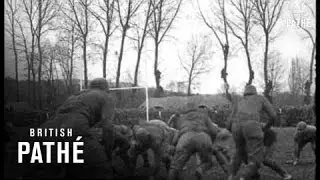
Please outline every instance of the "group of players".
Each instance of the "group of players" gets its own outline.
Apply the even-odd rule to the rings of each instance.
[[[228,176],[228,180],[237,179],[259,179],[259,169],[263,164],[273,169],[284,179],[292,179],[291,175],[278,165],[272,157],[275,148],[276,134],[271,128],[277,117],[274,109],[267,99],[257,93],[256,88],[250,84],[245,87],[243,98],[236,104],[228,122],[227,128],[222,128],[215,124],[210,117],[210,111],[206,108],[195,107],[189,104],[185,111],[172,115],[167,122],[160,120],[152,120],[131,126],[113,124],[115,109],[115,101],[109,93],[108,82],[103,78],[97,78],[90,83],[89,88],[71,96],[59,107],[53,119],[42,124],[40,128],[72,128],[74,137],[62,139],[57,137],[40,138],[36,141],[68,141],[73,142],[77,136],[81,136],[84,143],[83,156],[84,164],[59,164],[55,162],[49,164],[31,164],[22,176],[28,178],[50,178],[54,177],[67,178],[91,178],[116,179],[115,170],[112,163],[114,156],[119,156],[129,168],[127,173],[138,176],[136,169],[137,160],[139,155],[143,156],[144,166],[149,166],[148,149],[152,149],[154,156],[154,162],[150,177],[176,180],[191,156],[196,155],[199,160],[196,174],[199,179],[205,172],[213,167],[215,158],[222,169]],[[293,162],[294,166],[298,163],[300,152],[305,145],[310,141],[315,154],[316,143],[316,128],[300,121],[294,138],[295,146],[295,158]],[[267,112],[270,116],[270,121],[264,125],[259,120],[261,111]],[[167,173],[165,177],[157,177],[162,162],[165,166]],[[241,164],[244,164],[244,168],[240,170]],[[97,129],[101,129],[100,133]]]

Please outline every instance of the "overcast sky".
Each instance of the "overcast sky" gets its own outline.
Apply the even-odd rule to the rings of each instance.
[[[210,35],[213,42],[217,42],[215,38],[209,34],[211,32],[204,23],[198,18],[196,4],[186,0],[179,14],[178,18],[174,23],[174,28],[169,32],[170,36],[160,47],[160,64],[159,68],[163,75],[161,84],[164,88],[171,81],[182,81],[186,80],[185,75],[180,65],[178,54],[183,52],[187,43],[193,35],[202,34],[206,34]],[[276,50],[280,52],[285,68],[288,69],[290,60],[295,57],[303,57],[308,65],[309,64],[311,53],[311,45],[308,39],[303,41],[294,24],[291,23],[291,16],[289,10],[292,10],[303,15],[306,9],[303,6],[303,2],[310,0],[291,0],[289,5],[285,5],[282,17],[278,23],[277,30],[281,30],[282,34],[276,41],[271,44],[271,50]],[[213,94],[219,92],[222,86],[222,80],[220,77],[220,72],[223,66],[223,60],[221,54],[221,50],[215,46],[213,56],[209,66],[213,68],[209,73],[202,75],[199,79],[200,86],[197,92],[207,94]],[[237,56],[233,56],[228,63],[228,80],[231,87],[235,88],[239,91],[241,91],[248,78],[248,69],[245,55],[243,49],[239,49]],[[155,82],[153,74],[153,67],[154,57],[152,40],[147,42],[140,68],[140,84],[145,86],[147,81],[150,86],[155,86]],[[135,62],[136,64],[136,53],[132,47],[132,43],[125,44],[125,52],[122,67],[121,81],[132,81]],[[253,47],[252,58],[255,74],[254,84],[261,84],[261,78],[258,74],[261,72],[263,67],[261,65],[263,56],[264,44],[262,40],[259,44]],[[113,42],[112,44],[107,63],[108,68],[107,77],[109,79],[115,80],[117,58],[114,52],[119,50],[119,39]],[[89,79],[102,76],[101,52],[99,55],[92,55],[91,61],[88,65]],[[6,49],[5,60],[5,75],[14,76],[14,63],[11,52]],[[82,76],[82,61],[78,60],[77,64],[78,70],[77,77]],[[311,24],[316,22],[308,17],[304,17],[306,26]],[[201,6],[205,6],[208,0],[201,0]],[[287,79],[288,78],[284,78],[284,89],[286,89]],[[147,69],[145,65],[146,61],[149,64]],[[102,51],[95,50],[97,53]],[[128,38],[126,41],[129,42]]]

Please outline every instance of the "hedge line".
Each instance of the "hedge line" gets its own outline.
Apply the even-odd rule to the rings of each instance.
[[[312,106],[303,106],[299,107],[281,107],[281,114],[279,110],[278,115],[282,121],[275,126],[280,126],[285,127],[290,126],[294,126],[300,121],[304,121],[310,124],[315,125],[316,121],[314,110]],[[5,112],[5,121],[11,121],[14,125],[19,126],[30,126],[34,125],[37,126],[47,120],[46,113],[48,112],[42,111],[37,111],[33,112],[22,112],[18,113],[10,112]],[[132,109],[116,109],[114,120],[114,124],[126,124],[124,125],[133,124],[137,124],[141,121],[146,121],[146,113],[144,109],[130,108]],[[211,114],[212,121],[222,127],[224,127],[227,119],[231,111],[230,107],[224,106],[215,108]],[[176,111],[161,111],[161,118],[159,116],[159,112],[150,108],[149,115],[149,119],[161,119],[165,122],[169,120],[170,116]],[[261,122],[267,122],[267,116],[261,115]]]
[[[304,121],[309,124],[315,125],[316,123],[316,116],[314,110],[314,106],[301,106],[297,107],[287,106],[286,107],[282,107],[281,119],[281,125],[284,126],[294,126],[300,121]]]
[[[275,126],[287,127],[291,127],[295,126],[300,121],[304,121],[309,124],[316,125],[316,120],[313,108],[312,106],[302,106],[298,107],[281,107],[281,111],[278,110],[277,114],[281,121],[275,124]],[[126,124],[130,123],[135,124],[141,121],[146,119],[146,111],[139,109],[123,109],[121,110],[117,110],[114,122],[118,124]],[[227,119],[231,112],[230,107],[222,106],[224,107],[216,108],[215,112],[211,114],[212,121],[222,127],[224,127]],[[162,120],[167,121],[174,112],[175,111],[162,111],[161,114]],[[159,119],[158,111],[151,110],[149,113],[149,119]],[[261,115],[261,122],[267,122],[268,120],[266,115]]]
[[[145,110],[132,108],[133,109],[120,109],[116,110],[116,112],[114,122],[116,124],[126,124],[124,125],[132,124],[136,124],[140,122],[141,121],[145,121],[146,119],[146,114]],[[224,127],[225,125],[225,121],[227,117],[227,113],[229,113],[229,109],[224,111],[217,111],[217,113],[211,113],[211,119],[220,126]],[[175,111],[162,111],[161,114],[161,119],[159,116],[159,112],[155,110],[150,110],[149,113],[149,119],[160,119],[166,122],[168,121],[170,117],[173,113],[178,113]]]

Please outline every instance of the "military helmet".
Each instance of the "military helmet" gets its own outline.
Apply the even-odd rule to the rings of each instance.
[[[256,95],[257,93],[256,87],[252,85],[246,85],[244,91],[244,95]]]
[[[143,142],[147,141],[150,135],[148,131],[145,129],[141,127],[139,127],[135,129],[135,135],[136,139],[141,141]]]
[[[107,80],[104,78],[97,78],[93,79],[90,83],[89,88],[92,89],[108,90],[109,90],[109,88]]]
[[[297,125],[297,130],[304,130],[307,126],[306,122],[302,121],[300,121]]]

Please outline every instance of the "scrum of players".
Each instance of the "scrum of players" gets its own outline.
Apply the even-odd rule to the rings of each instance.
[[[75,137],[80,135],[85,144],[83,154],[84,164],[59,164],[53,161],[50,165],[36,164],[28,166],[24,171],[22,178],[87,178],[116,179],[122,176],[114,166],[115,156],[120,157],[126,166],[125,175],[138,177],[147,176],[152,179],[166,179],[173,180],[178,179],[187,163],[192,156],[196,155],[198,161],[194,175],[200,180],[204,173],[211,169],[216,161],[227,176],[229,180],[235,180],[260,179],[259,168],[266,166],[273,170],[284,179],[293,179],[291,175],[283,168],[272,157],[277,139],[275,131],[271,128],[277,119],[276,112],[267,99],[257,93],[256,88],[252,85],[247,85],[244,89],[243,98],[235,106],[229,118],[226,128],[220,127],[212,121],[209,110],[206,106],[196,107],[192,103],[188,103],[186,110],[173,114],[168,121],[156,120],[145,121],[135,125],[116,125],[112,122],[115,112],[115,101],[109,93],[109,87],[107,81],[103,78],[97,78],[91,82],[89,88],[71,96],[58,108],[54,118],[42,124],[40,128],[72,128]],[[298,164],[300,152],[307,143],[311,143],[314,154],[316,150],[316,128],[303,122],[298,122],[294,138],[295,147],[293,165]],[[271,117],[268,123],[260,123],[260,111],[264,111]],[[137,166],[138,156],[143,159],[143,167],[150,170],[140,172]],[[152,165],[148,156],[151,149],[154,156]],[[165,175],[160,175],[162,168],[166,171]],[[59,141],[53,138],[49,141]],[[75,141],[70,137],[68,141]]]

